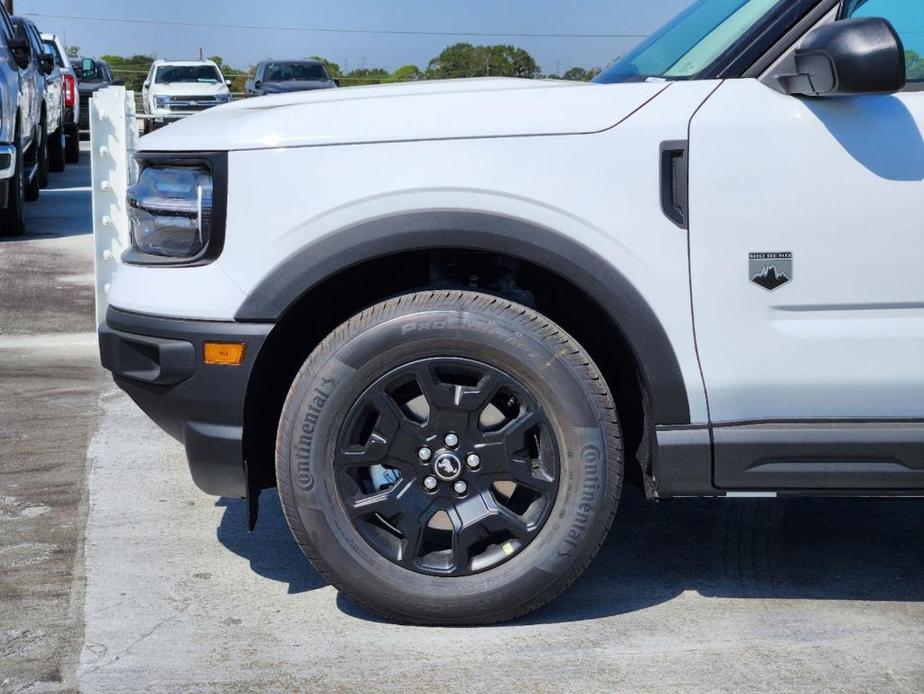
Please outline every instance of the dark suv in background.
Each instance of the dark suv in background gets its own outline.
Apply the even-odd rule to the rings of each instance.
[[[267,60],[258,64],[255,69],[254,76],[245,83],[245,91],[252,96],[333,88],[338,86],[337,81],[330,76],[324,63],[314,60]]]
[[[113,85],[114,81],[108,64],[103,60],[95,58],[76,58],[72,63],[77,75],[80,110],[79,119],[79,131],[89,131],[89,101],[95,91]]]

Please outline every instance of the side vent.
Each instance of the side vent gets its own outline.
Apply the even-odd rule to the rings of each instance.
[[[679,227],[684,229],[688,229],[688,141],[670,141],[661,143],[661,198],[662,208],[666,216]]]

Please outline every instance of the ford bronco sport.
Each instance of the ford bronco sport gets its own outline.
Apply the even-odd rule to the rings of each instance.
[[[924,47],[924,5],[896,0],[702,0],[587,84],[503,79],[428,82],[270,96],[214,108],[140,140],[139,174],[128,195],[133,243],[115,277],[100,338],[102,359],[121,387],[161,426],[184,444],[194,481],[209,494],[248,498],[253,522],[260,489],[276,486],[294,539],[323,575],[354,601],[391,620],[432,624],[478,624],[515,618],[548,602],[575,580],[594,557],[613,521],[624,477],[642,484],[649,498],[811,495],[924,495],[924,93],[911,76]]]

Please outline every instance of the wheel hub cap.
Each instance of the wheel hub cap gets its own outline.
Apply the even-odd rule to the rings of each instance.
[[[454,454],[447,452],[443,452],[437,456],[434,466],[434,474],[441,480],[445,482],[452,482],[456,480],[461,476],[463,469],[461,461]]]

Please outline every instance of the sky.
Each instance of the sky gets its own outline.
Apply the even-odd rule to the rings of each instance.
[[[83,56],[146,54],[175,59],[198,57],[200,47],[205,56],[220,55],[227,64],[243,69],[265,58],[297,58],[320,54],[348,71],[360,67],[383,67],[391,71],[407,63],[423,67],[445,47],[460,40],[478,44],[512,43],[528,50],[546,73],[562,73],[571,67],[604,66],[638,42],[640,38],[418,36],[284,30],[280,27],[399,31],[558,34],[648,35],[686,6],[691,0],[411,0],[158,0],[141,2],[137,0],[13,0],[16,14],[30,15],[42,31],[57,33],[69,45],[79,46]],[[75,17],[185,22],[210,25],[202,27],[80,19]],[[215,24],[278,27],[267,29],[214,27]]]

